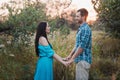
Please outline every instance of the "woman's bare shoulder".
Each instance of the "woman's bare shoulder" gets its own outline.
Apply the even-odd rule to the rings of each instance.
[[[48,45],[47,39],[45,37],[41,36],[39,39],[39,44],[46,46]]]

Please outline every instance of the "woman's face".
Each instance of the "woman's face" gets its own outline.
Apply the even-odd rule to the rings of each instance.
[[[45,30],[48,35],[50,32],[50,27],[48,23],[47,24],[46,30]]]

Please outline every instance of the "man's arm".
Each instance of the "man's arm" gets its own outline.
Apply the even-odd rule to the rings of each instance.
[[[78,47],[78,48],[75,52],[71,58],[68,62],[70,64],[73,62],[76,57],[82,53],[83,49]]]
[[[71,58],[73,55],[75,51],[75,46],[70,53],[66,58],[63,58],[63,60],[67,60],[71,59]]]
[[[86,47],[87,43],[89,40],[90,34],[90,30],[86,29],[82,29],[84,30],[81,30],[82,35],[78,35],[81,37],[80,41],[79,46],[75,52],[72,57],[68,62],[70,65],[72,63],[77,56],[81,54]]]

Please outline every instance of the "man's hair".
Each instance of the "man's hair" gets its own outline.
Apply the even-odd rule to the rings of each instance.
[[[82,13],[80,14],[83,18],[84,15],[87,19],[88,13],[88,11],[84,8],[82,8],[76,11]]]

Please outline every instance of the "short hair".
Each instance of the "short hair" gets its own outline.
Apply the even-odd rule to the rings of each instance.
[[[84,8],[82,8],[76,11],[82,13],[80,14],[83,18],[84,15],[87,19],[88,13],[88,11]]]

